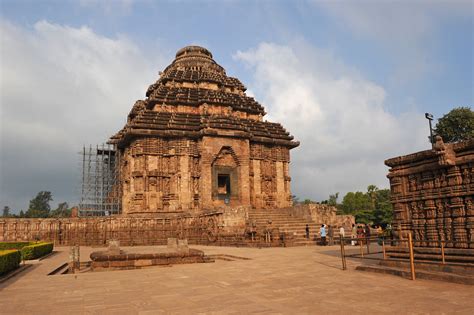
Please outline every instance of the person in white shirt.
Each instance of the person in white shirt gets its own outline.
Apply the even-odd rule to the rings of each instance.
[[[339,230],[339,233],[344,239],[345,235],[345,231],[343,226],[341,226]]]

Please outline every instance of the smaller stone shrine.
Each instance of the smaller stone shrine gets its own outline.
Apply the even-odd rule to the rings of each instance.
[[[400,238],[407,238],[408,233],[412,233],[415,247],[425,248],[424,253],[428,255],[438,253],[442,241],[447,250],[447,254],[474,257],[474,139],[451,144],[446,143],[438,136],[432,150],[423,151],[386,160],[385,164],[390,167],[388,176],[391,187],[391,200],[394,210],[393,226],[395,237]]]

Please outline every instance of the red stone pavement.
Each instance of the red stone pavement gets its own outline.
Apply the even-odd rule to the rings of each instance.
[[[248,260],[237,259],[232,261],[218,260],[214,263],[181,265],[169,267],[149,267],[145,269],[46,276],[49,272],[68,260],[68,247],[56,248],[56,254],[39,262],[19,275],[0,284],[0,314],[7,314],[239,314],[256,313],[279,314],[369,314],[377,313],[424,314],[474,314],[474,287],[465,285],[423,280],[412,281],[394,276],[360,272],[353,269],[359,262],[348,260],[348,270],[342,272],[340,258],[325,253],[331,248],[314,247],[270,248],[265,249],[191,246],[202,250],[208,255],[223,254],[252,258]],[[81,247],[81,258],[86,261],[90,253],[98,248]]]

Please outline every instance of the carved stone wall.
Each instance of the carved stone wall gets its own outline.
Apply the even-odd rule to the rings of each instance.
[[[243,230],[237,230],[231,225],[227,230],[223,213],[216,213],[203,214],[196,217],[169,217],[164,218],[100,217],[49,219],[0,219],[0,241],[11,241],[42,240],[55,242],[56,245],[106,245],[108,240],[120,240],[121,245],[164,245],[169,237],[187,238],[191,244],[206,244],[216,242],[219,236],[224,237],[229,234],[243,234]]]
[[[465,249],[474,247],[474,243],[469,244],[466,242],[474,242],[474,139],[453,144],[444,144],[442,138],[438,137],[433,149],[390,159],[384,162],[390,168],[388,176],[391,187],[391,200],[394,210],[393,226],[397,237],[407,238],[407,233],[413,233],[414,245],[420,247],[440,247],[439,241],[446,241],[446,247]]]
[[[344,227],[346,231],[351,231],[352,227],[352,224],[355,224],[355,217],[352,215],[337,215],[337,208],[333,206],[322,204],[310,203],[312,204],[308,204],[298,205],[290,208],[289,212],[296,216],[300,216],[305,217],[309,219],[318,224],[323,224],[330,225],[334,227]]]
[[[272,210],[264,213],[272,213],[278,217],[273,223],[274,238],[271,244],[265,241],[265,232],[268,222],[258,223],[253,216],[257,211],[246,206],[226,207],[214,211],[192,215],[185,214],[172,215],[168,213],[158,217],[119,216],[51,219],[30,219],[0,218],[0,241],[25,241],[40,240],[51,241],[58,245],[72,245],[105,246],[109,240],[119,240],[121,245],[165,245],[168,237],[187,239],[190,244],[199,244],[231,246],[293,246],[296,239],[294,235],[288,231],[287,221],[292,220],[292,230],[298,229],[303,232],[305,224],[328,224],[339,227],[344,226],[348,231],[354,221],[354,216],[342,216],[336,215],[336,208],[324,205],[303,205],[299,206]],[[257,232],[254,240],[248,232],[251,226]],[[288,233],[286,238],[280,238],[278,233]],[[300,240],[305,237],[300,234]]]

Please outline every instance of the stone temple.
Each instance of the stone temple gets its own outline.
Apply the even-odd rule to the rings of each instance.
[[[231,207],[241,206],[262,209],[290,207],[291,202],[289,166],[290,160],[290,150],[300,144],[278,123],[264,121],[265,111],[262,105],[247,95],[245,86],[236,78],[227,76],[225,69],[215,62],[210,51],[200,46],[188,46],[177,51],[175,60],[161,73],[159,79],[148,88],[145,100],[137,100],[128,116],[127,122],[123,129],[110,138],[110,143],[116,146],[120,163],[120,188],[122,196],[122,215],[152,215],[184,212],[195,213],[218,208],[227,205]]]
[[[293,206],[290,187],[291,178],[289,172],[290,150],[300,145],[280,124],[264,121],[265,110],[258,102],[245,94],[246,88],[238,79],[228,76],[223,68],[214,61],[211,53],[203,47],[189,46],[179,50],[174,61],[160,73],[159,79],[148,88],[145,99],[136,101],[129,114],[125,127],[109,139],[109,147],[84,148],[83,163],[82,197],[77,216],[69,218],[0,218],[0,241],[47,240],[63,245],[105,245],[110,240],[117,240],[122,245],[165,245],[169,238],[187,239],[190,244],[205,244],[235,246],[294,246],[312,244],[322,223],[345,227],[349,231],[355,217],[337,214],[335,207],[317,204]],[[310,229],[310,240],[305,237],[306,226]]]

